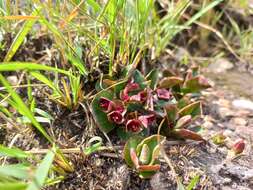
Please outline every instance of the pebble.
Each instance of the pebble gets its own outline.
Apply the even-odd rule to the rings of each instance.
[[[231,69],[235,66],[228,60],[223,58],[221,58],[217,59],[214,63],[211,63],[208,67],[209,70],[214,73],[223,73],[230,69]]]
[[[239,136],[246,138],[250,137],[253,138],[253,129],[252,127],[244,126],[237,125],[235,128],[236,128],[235,131]]]
[[[6,78],[10,84],[14,86],[18,84],[18,77],[14,75],[13,76],[9,76]]]
[[[224,129],[223,135],[227,137],[229,137],[233,136],[233,131],[229,130],[231,129],[226,129],[225,131]]]
[[[247,121],[243,118],[239,117],[236,117],[232,119],[232,122],[237,125],[243,125],[241,126],[247,125]]]
[[[225,107],[221,107],[220,109],[219,107],[219,112],[221,117],[224,118],[231,116],[235,115],[233,114],[235,113],[231,111],[231,109]]]
[[[240,109],[245,109],[252,110],[253,112],[253,102],[251,100],[243,99],[235,99],[237,100],[233,100],[232,104],[235,108]]]

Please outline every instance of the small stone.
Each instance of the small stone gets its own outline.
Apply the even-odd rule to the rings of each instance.
[[[240,109],[244,109],[253,110],[253,102],[251,100],[243,99],[237,99],[233,101],[232,104],[235,108]]]
[[[209,121],[206,121],[202,124],[203,128],[207,129],[211,129],[213,127],[213,123]]]
[[[13,75],[14,76],[9,76],[6,78],[10,84],[14,86],[17,85],[18,85],[18,80],[17,76]]]
[[[230,105],[230,101],[226,99],[219,99],[218,104],[224,107],[229,107]]]
[[[234,124],[239,125],[246,125],[247,123],[247,122],[244,118],[236,117],[237,118],[233,118],[232,121]]]
[[[233,131],[232,131],[228,129],[226,129],[225,131],[224,129],[223,135],[229,137],[231,137],[233,135]]]
[[[250,137],[253,138],[253,127],[247,126],[242,126],[239,125],[235,126],[235,132],[240,136],[246,138]]]
[[[232,182],[231,178],[224,178],[224,179],[223,183],[226,184],[228,184]]]
[[[211,63],[208,67],[209,70],[214,73],[223,73],[230,69],[232,69],[234,66],[230,61],[224,58],[220,58],[218,59],[213,63]]]
[[[247,117],[252,115],[252,111],[251,113],[250,110],[238,110],[235,114],[235,116],[242,117]]]
[[[234,115],[232,111],[231,110],[231,109],[225,107],[221,107],[220,109],[219,107],[220,116],[223,118],[230,117],[228,116],[233,116]]]

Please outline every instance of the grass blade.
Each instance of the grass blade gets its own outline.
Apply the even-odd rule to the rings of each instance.
[[[54,159],[55,154],[54,153],[53,151],[49,151],[37,169],[35,173],[35,176],[31,184],[28,186],[27,190],[38,190],[42,187],[45,182],[50,168]]]
[[[30,75],[33,76],[33,77],[47,85],[49,87],[53,89],[55,94],[60,95],[62,95],[60,90],[58,89],[56,84],[55,84],[45,76],[40,73],[36,71],[34,71],[30,72]]]
[[[0,189],[7,190],[25,190],[27,186],[27,185],[26,183],[18,182],[12,183],[14,182],[6,182],[8,183],[1,182],[0,185]]]
[[[36,19],[30,19],[26,21],[23,26],[19,32],[16,36],[14,40],[5,57],[4,60],[6,62],[10,61],[15,54],[18,49],[24,40],[29,31],[33,28],[32,27],[36,21]],[[36,16],[38,12],[40,9],[33,11],[32,16]]]
[[[61,73],[70,76],[72,76],[70,72],[60,69],[44,65],[36,64],[37,63],[25,62],[2,62],[0,65],[0,72],[3,71],[11,71],[26,70],[33,71],[31,70],[36,70],[51,71]]]
[[[30,168],[28,166],[21,164],[12,164],[14,165],[10,165],[0,166],[0,175],[12,177],[20,179],[28,179],[29,177]]]
[[[19,158],[23,158],[21,159],[29,157],[30,155],[23,151],[19,149],[15,148],[9,148],[2,145],[0,145],[0,156],[5,156]]]
[[[201,176],[197,175],[190,181],[190,183],[186,188],[186,190],[191,190],[196,186],[200,179],[200,177]]]
[[[19,112],[20,113],[29,118],[32,123],[42,134],[48,141],[52,143],[54,141],[51,138],[44,129],[38,122],[35,118],[33,114],[20,97],[12,88],[8,82],[3,76],[4,75],[0,74],[0,82],[5,86],[7,90],[11,95],[12,99],[15,101],[18,106],[16,106],[16,108]]]
[[[216,6],[224,0],[217,0],[212,2],[202,9],[197,13],[190,18],[185,24],[185,26],[189,26],[190,25],[195,21],[198,19],[208,11],[211,9]]]

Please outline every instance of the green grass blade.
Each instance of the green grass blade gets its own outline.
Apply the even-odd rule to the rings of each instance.
[[[49,119],[50,120],[54,120],[54,119],[50,114],[45,111],[38,108],[36,108],[35,107],[34,112],[44,117]]]
[[[224,0],[216,0],[212,2],[203,8],[197,13],[190,18],[185,24],[185,26],[189,26],[190,25],[197,20],[202,16],[208,11],[214,7],[216,6]]]
[[[19,149],[15,148],[9,148],[2,145],[0,145],[0,156],[5,156],[17,158],[23,159],[24,158],[28,158],[30,155]]]
[[[30,168],[28,166],[21,164],[12,164],[14,165],[10,165],[0,166],[0,175],[12,177],[20,179],[27,179],[31,176],[29,176]]]
[[[67,57],[72,65],[74,65],[77,69],[78,67],[79,72],[83,75],[88,75],[87,69],[85,68],[84,64],[81,59],[77,56],[75,56],[70,53],[69,54],[68,52]]]
[[[10,182],[4,183],[5,182],[0,182],[0,189],[5,190],[25,190],[27,186],[27,184],[22,182],[14,182],[16,183],[11,182],[10,184]]]
[[[41,163],[38,167],[35,173],[35,176],[33,180],[29,185],[27,189],[28,190],[38,190],[42,187],[45,182],[48,175],[48,173],[54,159],[55,154],[54,153],[53,151],[49,151]]]
[[[95,12],[99,12],[101,9],[100,5],[95,1],[93,0],[88,0],[86,1],[87,3],[88,4],[93,8]]]
[[[42,74],[36,71],[33,71],[29,73],[31,74],[29,75],[33,76],[33,77],[47,85],[49,87],[53,89],[54,91],[54,93],[58,94],[62,96],[62,95],[61,91],[57,88],[57,85],[56,85],[50,80],[45,76]]]
[[[198,183],[200,179],[200,177],[201,176],[197,175],[190,181],[190,183],[186,188],[186,190],[192,190]]]
[[[0,74],[0,82],[5,86],[7,90],[11,95],[12,99],[15,101],[18,106],[16,106],[16,109],[25,116],[29,118],[32,123],[42,134],[48,141],[52,143],[54,141],[51,138],[44,129],[38,122],[35,118],[33,114],[20,97],[12,88],[8,82],[3,76],[4,75]]]
[[[36,19],[30,19],[32,20],[27,20],[24,24],[22,28],[21,28],[19,32],[16,36],[4,59],[5,63],[6,62],[10,61],[15,54],[18,49],[24,40],[29,31],[31,30],[33,26],[36,21]],[[42,8],[36,9],[38,10],[33,11],[32,16],[36,16],[38,12]]]
[[[1,63],[0,64],[0,72],[3,71],[10,71],[27,70],[32,71],[34,70],[39,71],[37,70],[50,71],[61,73],[70,76],[72,76],[70,72],[60,69],[44,65],[28,62],[3,62]]]

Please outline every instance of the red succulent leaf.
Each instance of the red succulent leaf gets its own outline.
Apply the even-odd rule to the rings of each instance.
[[[184,139],[189,139],[197,141],[206,141],[201,137],[202,136],[194,132],[187,129],[175,129],[173,132],[178,135],[180,135],[178,136]]]
[[[139,88],[139,84],[132,82],[131,82],[127,84],[123,91],[121,91],[120,96],[120,98],[124,101],[128,101],[130,97],[128,93],[134,90],[140,89]]]
[[[124,122],[124,118],[121,112],[117,111],[113,111],[107,115],[109,121],[110,121],[117,124],[122,124]]]
[[[137,90],[139,88],[139,84],[134,82],[130,82],[130,84],[129,82],[125,88],[125,90],[126,88],[128,92],[135,90]]]
[[[160,99],[169,100],[171,98],[172,94],[171,92],[166,89],[162,88],[163,89],[158,89],[156,90],[158,98]]]
[[[137,156],[136,152],[134,148],[130,148],[130,155],[131,159],[134,164],[136,168],[139,167],[139,160]]]
[[[126,130],[129,131],[136,133],[141,131],[142,129],[142,122],[140,120],[136,119],[130,119],[132,120],[128,120],[126,124]]]
[[[192,121],[192,119],[191,115],[186,115],[182,117],[178,120],[176,125],[175,128],[184,128],[189,125]]]
[[[198,78],[199,84],[204,87],[208,88],[211,87],[210,83],[209,82],[204,76],[200,75]]]
[[[238,139],[234,144],[232,148],[232,150],[233,150],[235,154],[239,154],[243,152],[245,148],[245,144],[244,140],[240,139]]]
[[[139,172],[156,171],[160,170],[160,165],[158,164],[154,164],[156,165],[139,165],[137,168]]]
[[[113,106],[113,102],[110,100],[106,98],[102,97],[99,99],[99,104],[101,108],[102,108],[104,112],[110,112],[111,111]]]
[[[124,101],[128,101],[130,97],[128,94],[128,92],[127,92],[124,90],[120,92],[120,99]]]
[[[153,114],[149,114],[151,115],[147,115],[139,116],[138,118],[141,122],[144,127],[146,128],[150,125],[155,121],[155,115]]]
[[[144,102],[147,98],[147,92],[143,91],[139,92],[138,94],[131,96],[129,100],[132,101]]]

